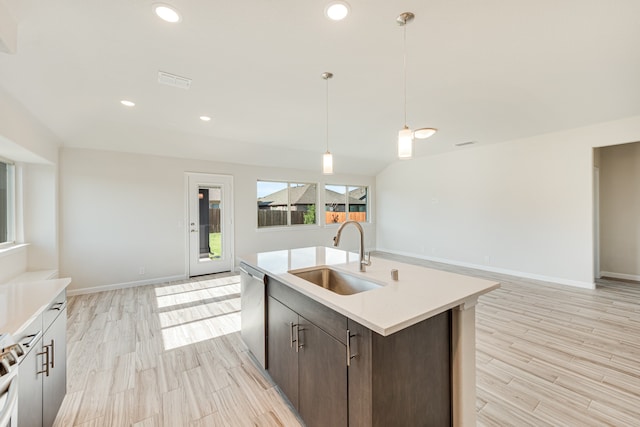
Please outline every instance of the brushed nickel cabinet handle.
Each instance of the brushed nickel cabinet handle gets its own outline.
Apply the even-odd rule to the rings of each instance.
[[[22,344],[24,347],[31,348],[38,340],[42,334],[42,331],[38,331],[36,334],[28,335],[24,338],[32,338],[27,342]]]
[[[65,303],[63,302],[59,302],[54,304],[50,307],[50,311],[51,310],[61,311]]]
[[[42,365],[44,369],[40,371],[36,372],[36,374],[40,374],[44,373],[48,378],[49,374],[50,357],[49,352],[49,346],[43,346],[44,351],[36,353],[38,355],[44,355],[44,361]]]
[[[301,348],[305,345],[300,343],[300,331],[304,331],[304,328],[301,328],[299,324],[298,323],[296,326],[296,341],[297,343],[296,348],[296,352],[298,353],[300,348]]]
[[[352,355],[351,352],[351,347],[350,340],[351,338],[357,336],[354,334],[355,335],[350,334],[350,330],[348,328],[346,331],[346,353],[347,367],[351,366],[351,359],[356,358],[357,354]]]
[[[50,365],[53,370],[54,366],[55,351],[54,349],[55,343],[53,339],[51,340],[50,349],[51,347]]]
[[[293,348],[294,344],[293,330],[295,326],[293,322],[289,322],[290,340],[290,348]]]

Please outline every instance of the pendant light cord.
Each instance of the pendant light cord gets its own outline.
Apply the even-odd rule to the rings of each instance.
[[[407,69],[407,65],[406,42],[406,22],[403,28],[403,77],[404,111],[404,123],[405,129],[407,126]]]
[[[329,80],[330,79],[326,78],[326,129],[326,151],[329,152]]]

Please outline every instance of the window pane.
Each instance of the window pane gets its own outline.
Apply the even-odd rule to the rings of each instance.
[[[349,186],[348,191],[349,197],[348,201],[349,207],[349,219],[361,222],[365,222],[368,221],[367,215],[368,213],[368,187],[357,187]]]
[[[346,186],[332,185],[325,185],[325,217],[326,224],[341,223],[346,221],[346,194],[347,188]]]
[[[291,215],[291,225],[312,224],[316,224],[316,212],[317,188],[316,184],[291,183],[289,192]]]
[[[7,163],[0,162],[0,243],[8,242],[9,204],[9,175],[8,177],[9,169]]]
[[[258,227],[283,226],[287,226],[288,192],[287,183],[279,182],[257,181],[257,200],[258,222]]]

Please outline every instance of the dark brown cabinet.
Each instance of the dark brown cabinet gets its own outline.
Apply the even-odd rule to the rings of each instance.
[[[268,372],[298,412],[308,427],[335,426],[348,426],[346,346],[303,317],[275,299],[269,296],[268,303]]]
[[[274,381],[288,398],[308,427],[325,426],[375,427],[392,426],[448,426],[452,424],[451,355],[451,312],[446,311],[388,336],[383,336],[307,297],[268,276],[267,281],[267,337],[268,371]]]
[[[273,298],[268,297],[268,371],[274,381],[280,388],[295,408],[298,408],[298,356],[294,346],[298,345],[296,340],[293,335],[297,333],[296,329],[298,325],[298,315],[290,309],[278,301]]]
[[[302,317],[299,317],[299,353],[298,362],[299,368],[298,411],[309,427],[322,426],[348,426],[348,399],[346,353],[346,346]]]

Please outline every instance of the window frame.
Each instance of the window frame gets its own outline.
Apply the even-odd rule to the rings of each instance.
[[[366,221],[357,221],[358,223],[363,224],[370,224],[372,223],[370,207],[370,186],[368,185],[337,184],[333,183],[324,183],[323,186],[325,196],[326,194],[327,187],[344,187],[345,189],[344,198],[345,196],[345,222],[348,221],[350,211],[349,210],[350,205],[348,195],[350,191],[349,188],[365,188],[367,197],[366,198]],[[325,217],[324,222],[326,226],[333,227],[337,227],[344,223],[344,222],[330,223],[326,222],[326,208],[327,202],[325,197],[322,204]]]
[[[309,227],[318,227],[321,225],[319,221],[318,208],[320,204],[318,187],[319,188],[320,184],[316,182],[305,182],[302,180],[282,180],[256,179],[256,202],[259,198],[257,192],[259,183],[263,182],[267,183],[286,184],[287,196],[286,212],[287,224],[267,226],[260,226],[259,221],[259,213],[260,209],[256,205],[256,229],[259,231],[280,229],[285,230]],[[306,185],[311,185],[315,186],[315,197],[314,206],[316,207],[315,220],[314,224],[291,224],[291,184]]]
[[[7,194],[6,223],[7,237],[6,241],[0,243],[0,249],[5,249],[14,246],[16,243],[16,164],[11,160],[1,157],[0,158],[0,163],[6,165],[7,176],[6,185]]]

